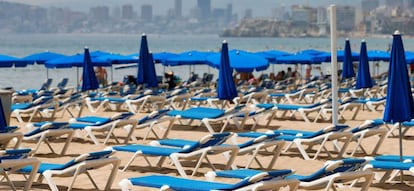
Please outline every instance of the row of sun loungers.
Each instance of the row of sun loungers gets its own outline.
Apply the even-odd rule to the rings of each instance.
[[[29,123],[27,133],[23,134],[6,128],[0,134],[0,143],[3,149],[0,154],[2,174],[14,190],[16,189],[8,174],[28,174],[25,189],[29,191],[37,173],[39,182],[45,179],[52,191],[60,189],[53,179],[54,176],[68,176],[72,178],[68,185],[68,190],[72,189],[78,175],[84,173],[88,176],[96,189],[110,190],[121,163],[123,172],[134,168],[137,157],[142,157],[148,166],[166,167],[168,158],[181,177],[162,175],[154,175],[128,178],[118,182],[122,190],[128,190],[135,186],[159,188],[161,190],[273,190],[283,187],[293,190],[300,188],[319,189],[329,189],[339,185],[357,186],[366,191],[375,177],[372,170],[383,170],[387,171],[381,181],[396,176],[395,170],[407,170],[414,173],[411,158],[407,156],[402,164],[395,156],[375,156],[384,141],[395,129],[395,124],[387,124],[378,120],[370,120],[354,128],[345,125],[329,126],[314,132],[290,129],[264,132],[256,132],[255,127],[260,123],[267,127],[273,119],[297,118],[297,114],[306,122],[330,119],[331,102],[329,93],[322,93],[320,87],[310,87],[295,92],[275,93],[250,91],[229,102],[222,102],[206,92],[189,92],[185,89],[167,93],[151,92],[144,92],[126,97],[110,97],[108,93],[99,92],[95,95],[75,93],[64,99],[54,96],[46,96],[14,105],[12,112],[19,122],[24,122],[24,116],[29,115]],[[97,145],[110,145],[105,150],[83,154],[63,164],[42,163],[36,157],[41,146],[46,145],[52,153],[64,155],[76,137]],[[279,155],[293,152],[307,160],[316,159],[337,159],[328,162],[320,169],[309,175],[296,174],[293,170],[282,170],[272,171],[276,165]],[[352,98],[341,97],[340,106],[340,117],[344,118],[346,110],[352,110],[352,120],[364,106],[375,111],[381,104],[375,105],[374,101],[382,101],[386,98],[378,98],[378,94],[364,92],[364,98],[356,97],[357,93],[349,90],[349,94],[354,94]],[[191,126],[197,122],[196,127],[204,126],[207,134],[198,140],[175,139],[169,136],[169,132],[178,125]],[[94,181],[90,171],[110,165],[104,187]],[[93,116],[81,116],[82,109],[88,109],[92,112],[104,110],[119,111],[111,117]],[[201,165],[208,165],[214,171],[206,173],[207,180],[196,180],[193,176],[198,175]],[[73,119],[66,122],[57,122],[53,120],[58,112],[68,112]],[[215,181],[215,176],[240,179],[234,184]],[[369,137],[378,137],[375,147],[364,145],[364,140]],[[131,158],[127,161],[122,161],[116,157],[119,152],[131,153]],[[32,149],[20,149],[21,141],[36,142]],[[148,144],[136,144],[139,139],[145,140],[150,138],[155,139]],[[136,119],[132,118],[135,114],[146,112],[143,118]],[[244,128],[250,119],[253,123],[247,132]],[[262,162],[261,157],[270,157],[269,163]],[[253,165],[259,166],[261,170],[252,170]],[[230,132],[233,125],[237,128],[237,132]],[[248,159],[243,161],[236,160],[242,156]],[[34,118],[41,118],[42,122],[34,122]],[[187,165],[186,161],[192,161],[193,166]],[[56,146],[60,146],[60,153],[56,152]],[[404,126],[408,128],[411,124],[407,122]],[[367,155],[373,157],[367,158],[360,158]],[[43,121],[44,117],[52,121]],[[31,105],[24,109],[24,104]],[[156,161],[151,159],[157,157]]]

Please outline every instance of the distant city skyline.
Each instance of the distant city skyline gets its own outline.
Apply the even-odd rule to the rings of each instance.
[[[331,4],[360,6],[361,2],[360,0],[350,0],[346,1],[336,0],[319,0],[315,1],[309,0],[292,0],[288,1],[284,0],[254,0],[256,1],[248,0],[212,0],[212,8],[225,8],[227,4],[232,3],[234,13],[241,14],[247,9],[251,8],[253,12],[253,17],[268,17],[272,15],[272,9],[277,7],[288,6],[295,4],[300,4],[312,6],[328,6]],[[174,9],[174,0],[87,0],[89,1],[81,0],[33,0],[29,1],[25,0],[3,0],[5,1],[17,3],[17,2],[27,4],[45,7],[45,8],[52,7],[66,7],[74,10],[78,10],[87,12],[90,7],[107,5],[108,6],[121,6],[125,4],[130,4],[135,7],[139,7],[144,4],[149,4],[153,5],[153,13],[156,15],[164,15],[170,9]],[[182,9],[183,15],[188,15],[191,9],[197,6],[197,0],[182,0]]]

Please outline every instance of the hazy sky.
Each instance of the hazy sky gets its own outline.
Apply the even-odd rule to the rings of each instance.
[[[229,3],[233,3],[233,12],[240,13],[248,8],[252,8],[254,17],[270,16],[273,8],[295,4],[305,4],[313,6],[327,6],[331,4],[336,4],[347,5],[351,4],[359,6],[361,0],[349,0],[345,1],[341,0],[212,0],[212,8],[224,8]],[[145,4],[152,4],[154,14],[165,14],[167,10],[174,7],[174,0],[29,0],[5,0],[11,2],[18,2],[22,3],[42,6],[47,8],[51,6],[60,7],[67,7],[75,10],[88,11],[90,6],[106,5],[111,6],[116,5],[131,4],[135,7],[135,11],[139,9],[140,5]],[[183,0],[183,14],[187,15],[190,9],[196,7],[196,0]]]

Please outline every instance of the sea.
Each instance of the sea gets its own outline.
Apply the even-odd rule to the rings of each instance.
[[[0,54],[18,57],[23,57],[35,53],[49,51],[71,55],[83,52],[84,47],[88,47],[92,51],[98,50],[127,55],[139,52],[141,34],[23,34],[2,34],[0,37]],[[227,41],[230,49],[237,49],[255,52],[269,50],[278,50],[290,52],[295,52],[307,49],[315,49],[325,51],[330,51],[331,47],[331,42],[330,38],[250,38],[228,37],[224,38],[217,35],[190,35],[186,34],[178,35],[173,34],[169,35],[162,34],[147,34],[149,48],[151,52],[171,52],[178,53],[191,50],[208,51],[219,51],[223,40]],[[60,69],[47,69],[42,65],[30,65],[23,68],[0,68],[0,88],[11,87],[16,90],[31,89],[38,89],[48,76],[53,79],[52,87],[56,85],[62,78],[69,78],[69,82],[68,86],[76,86],[77,80],[82,72],[80,68]],[[182,79],[188,79],[190,72],[195,72],[200,76],[205,72],[214,74],[216,79],[218,70],[207,66],[188,66],[166,67],[160,64],[156,64],[156,71],[159,76],[168,71],[172,71]],[[387,36],[365,38],[368,50],[387,50],[390,46],[392,42],[392,35]],[[133,68],[119,69],[115,66],[107,68],[109,81],[115,82],[123,80],[125,75],[137,75],[137,68]],[[254,72],[255,76],[264,73],[277,72],[280,70],[286,70],[290,65],[270,64],[269,68],[264,71]],[[377,63],[371,63],[371,74],[374,75],[388,70],[388,63],[382,61],[378,67],[373,66]],[[361,42],[363,38],[349,38],[351,43],[351,48],[353,52],[359,52]],[[405,50],[408,51],[414,51],[414,38],[403,37]],[[330,63],[322,63],[321,68],[323,73],[330,73]],[[337,38],[337,49],[343,49],[345,42],[345,38]],[[299,68],[304,74],[304,66]],[[318,71],[312,70],[315,75]]]

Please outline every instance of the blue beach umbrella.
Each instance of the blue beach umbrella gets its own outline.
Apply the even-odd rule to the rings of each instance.
[[[211,63],[207,60],[207,57],[215,53],[210,52],[204,52],[193,50],[192,51],[188,51],[181,53],[178,55],[174,57],[166,59],[165,62],[161,63],[164,65],[171,66],[190,65],[207,65]]]
[[[370,61],[389,61],[390,59],[390,53],[385,51],[379,50],[369,50],[371,51],[367,51],[368,59]]]
[[[305,53],[299,53],[301,54],[296,54],[284,56],[279,57],[276,61],[277,64],[320,64],[321,62],[321,60],[316,57],[318,56],[314,55]]]
[[[249,72],[266,70],[269,66],[269,61],[263,57],[256,54],[240,50],[232,50],[227,54],[229,55],[230,65],[232,68],[239,72]],[[216,53],[208,57],[207,56],[207,60],[211,62],[211,66],[216,67],[214,68],[219,68],[220,65],[222,61],[221,60],[221,54]]]
[[[237,91],[234,82],[232,74],[233,70],[230,65],[230,62],[228,50],[228,45],[226,41],[223,41],[221,51],[221,63],[219,69],[219,75],[217,89],[217,95],[220,100],[231,100],[235,97],[237,96]]]
[[[344,55],[342,73],[342,79],[345,79],[355,77],[355,73],[353,67],[353,61],[351,48],[349,39],[346,39],[344,51]]]
[[[267,50],[269,51],[264,51],[256,52],[256,54],[261,56],[265,58],[270,62],[275,63],[278,58],[282,56],[285,56],[290,55],[292,54],[287,52],[275,50]]]
[[[153,58],[156,64],[157,63],[163,63],[168,59],[173,58],[179,55],[175,53],[165,52],[159,52],[157,53],[153,53]]]
[[[360,57],[359,61],[357,77],[356,84],[356,89],[369,88],[370,88],[373,86],[369,68],[368,58],[367,51],[366,42],[363,40],[361,43],[360,53]]]
[[[393,36],[393,40],[391,52],[389,68],[388,73],[388,79],[387,96],[386,103],[384,111],[384,116],[383,120],[386,122],[390,122],[394,123],[399,122],[410,121],[414,116],[414,106],[411,88],[408,73],[402,38],[400,33],[396,31]],[[402,136],[401,123],[399,123],[400,153],[400,160],[402,161],[403,152],[402,151]]]
[[[82,67],[83,65],[82,84],[82,91],[93,90],[98,89],[99,85],[97,79],[94,69],[94,68],[88,48],[85,48],[84,53],[84,61]]]
[[[65,68],[78,67],[82,67],[84,62],[84,59],[85,55],[83,54],[74,54],[76,55],[58,57],[58,58],[47,61],[44,64],[46,68]],[[92,64],[93,62],[93,66],[111,66],[111,62],[109,60],[103,59],[98,56],[93,57],[90,53],[89,56],[91,59]]]
[[[25,60],[32,63],[40,64],[44,64],[46,61],[55,59],[66,55],[58,53],[47,51],[43,52],[41,52],[32,54],[22,58],[22,60]]]
[[[134,63],[138,63],[139,59],[135,57],[131,56],[126,56],[119,54],[106,54],[104,55],[96,57],[105,61],[105,60],[113,65],[114,64],[125,64]]]
[[[152,56],[149,52],[147,39],[145,34],[143,34],[141,38],[141,43],[140,47],[139,60],[138,68],[137,81],[138,84],[145,84],[149,87],[154,87],[158,86],[158,83],[156,75],[154,62]]]
[[[0,55],[0,67],[6,68],[9,67],[25,67],[27,66],[29,62],[26,61],[19,58],[14,57],[6,55]]]

